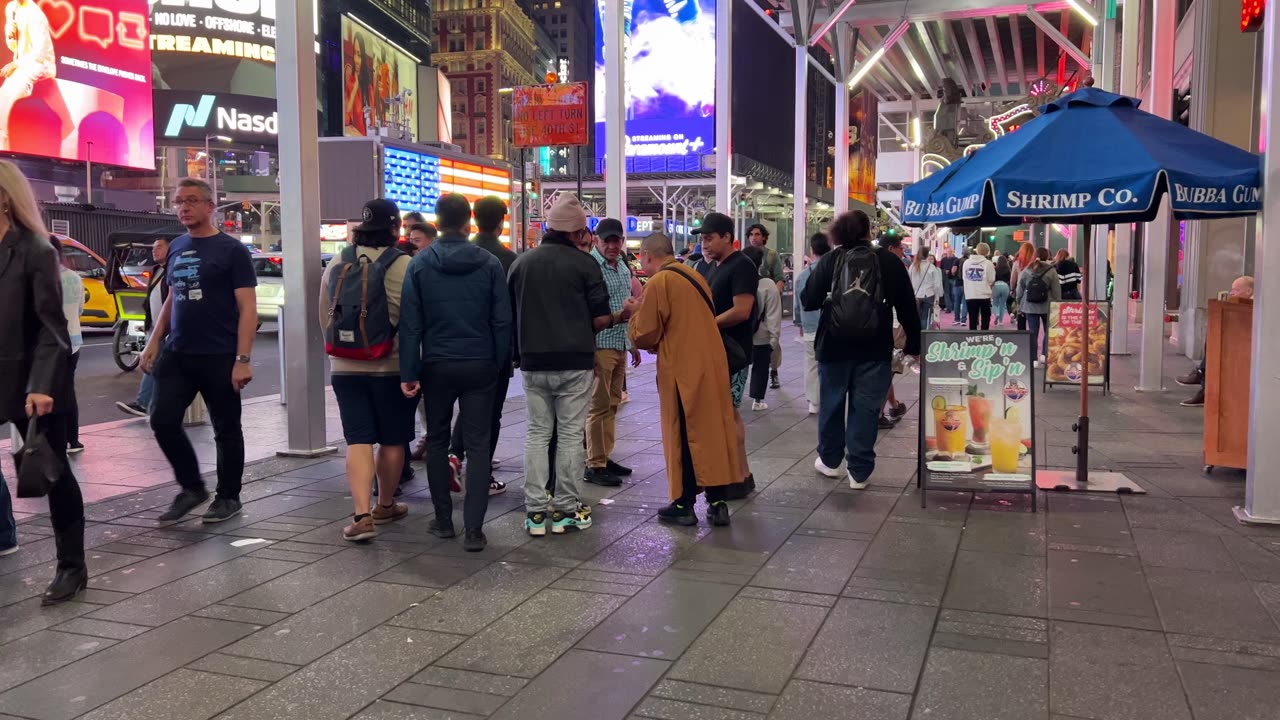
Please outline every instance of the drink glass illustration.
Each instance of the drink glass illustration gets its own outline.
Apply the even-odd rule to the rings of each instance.
[[[937,451],[959,455],[965,453],[968,431],[968,414],[963,395],[968,383],[960,379],[940,378],[929,382],[930,404],[934,421],[934,433]]]
[[[1022,445],[1021,438],[1022,432],[1021,423],[1015,419],[994,418],[990,420],[990,431],[989,435],[992,469],[996,473],[1008,474],[1017,472]]]
[[[976,386],[971,386],[971,393],[967,397],[969,419],[973,429],[973,440],[975,444],[985,445],[987,441],[988,424],[991,418],[991,405],[989,399],[982,395],[976,394]]]

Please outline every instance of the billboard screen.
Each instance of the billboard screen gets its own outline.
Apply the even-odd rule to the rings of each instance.
[[[147,0],[91,0],[75,3],[53,0],[9,0],[5,6],[4,29],[6,42],[0,48],[0,65],[5,68],[0,80],[0,151],[151,169],[154,165],[149,37]]]
[[[378,135],[381,128],[405,128],[405,133],[388,133],[402,139],[417,140],[417,59],[349,16],[341,17],[343,69],[344,134],[348,136]]]
[[[154,113],[160,140],[190,140],[201,144],[209,133],[229,137],[236,143],[255,143],[275,145],[278,134],[278,117],[275,99],[241,95],[157,90],[154,94]]]
[[[511,173],[507,169],[396,147],[384,146],[384,197],[395,201],[403,214],[412,211],[422,212],[428,221],[435,221],[434,209],[441,195],[448,193],[461,193],[473,204],[484,196],[495,196],[510,204],[511,200]],[[500,240],[509,244],[509,223],[504,223]]]
[[[711,154],[714,149],[715,113],[715,0],[689,0],[679,3],[668,3],[661,0],[623,0],[626,43],[626,156],[631,157],[681,157]],[[596,0],[595,99],[596,157],[603,157],[606,149],[605,120],[604,37],[603,26],[604,0]]]
[[[848,196],[869,205],[875,205],[877,188],[875,172],[878,154],[878,129],[879,125],[878,104],[876,97],[865,90],[853,96],[850,103],[850,126]]]

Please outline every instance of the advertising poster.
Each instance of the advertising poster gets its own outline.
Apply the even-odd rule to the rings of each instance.
[[[75,3],[64,0],[6,0],[4,12],[5,42],[0,50],[0,150],[62,159],[152,169],[155,162],[151,105],[152,82],[147,0],[91,0]]]
[[[522,148],[572,146],[587,145],[589,140],[587,119],[588,109],[588,84],[584,82],[548,84],[518,87],[513,90],[513,126],[514,146]]]
[[[854,199],[873,206],[876,204],[876,165],[878,154],[878,137],[879,119],[877,98],[869,92],[863,90],[853,97],[850,104],[850,126],[848,196]]]
[[[1083,320],[1084,302],[1051,302],[1048,323],[1048,352],[1046,356],[1045,382],[1049,384],[1078,384],[1083,373],[1087,372],[1089,386],[1105,386],[1108,381],[1109,304],[1090,302],[1090,331],[1087,347],[1083,345],[1080,331]]]
[[[341,20],[344,83],[343,87],[344,117],[344,134],[348,136],[364,136],[381,134],[380,129],[402,128],[403,132],[390,132],[392,136],[410,140],[417,140],[417,59],[344,14]]]
[[[1034,411],[1031,336],[1025,332],[972,333],[960,331],[926,331],[923,335],[924,354],[921,360],[920,478],[923,488],[984,492],[997,491],[1034,492]]]
[[[684,2],[665,2],[661,0],[623,0],[626,68],[626,156],[631,157],[681,157],[711,154],[714,148],[715,116],[715,0],[688,0]],[[606,150],[605,105],[604,34],[603,30],[604,0],[596,0],[595,103],[596,154],[603,159]]]

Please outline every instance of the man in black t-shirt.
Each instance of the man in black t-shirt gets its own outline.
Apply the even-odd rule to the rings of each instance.
[[[701,235],[703,252],[706,258],[715,263],[707,276],[711,289],[717,324],[724,334],[742,346],[746,357],[751,356],[756,294],[758,286],[759,272],[756,266],[734,247],[734,222],[728,216],[714,212],[708,214],[694,233]],[[737,409],[741,402],[749,371],[745,368],[730,375],[731,390],[737,428],[736,440],[744,476],[742,484],[731,485],[727,492],[729,499],[743,498],[754,489],[754,479],[750,472],[745,447],[745,426]]]

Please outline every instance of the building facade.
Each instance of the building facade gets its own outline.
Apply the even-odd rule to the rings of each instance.
[[[536,0],[528,5],[534,20],[548,33],[554,50],[556,71],[562,81],[594,83],[594,36],[593,7],[588,0]],[[576,172],[573,165],[576,153],[570,148],[552,148],[545,153],[543,172],[549,175],[574,176]],[[594,173],[594,133],[589,133],[589,144],[579,150],[579,155],[584,166],[582,172],[589,175]],[[594,92],[588,92],[588,103],[594,103]],[[594,117],[594,109],[590,109],[587,117]]]

